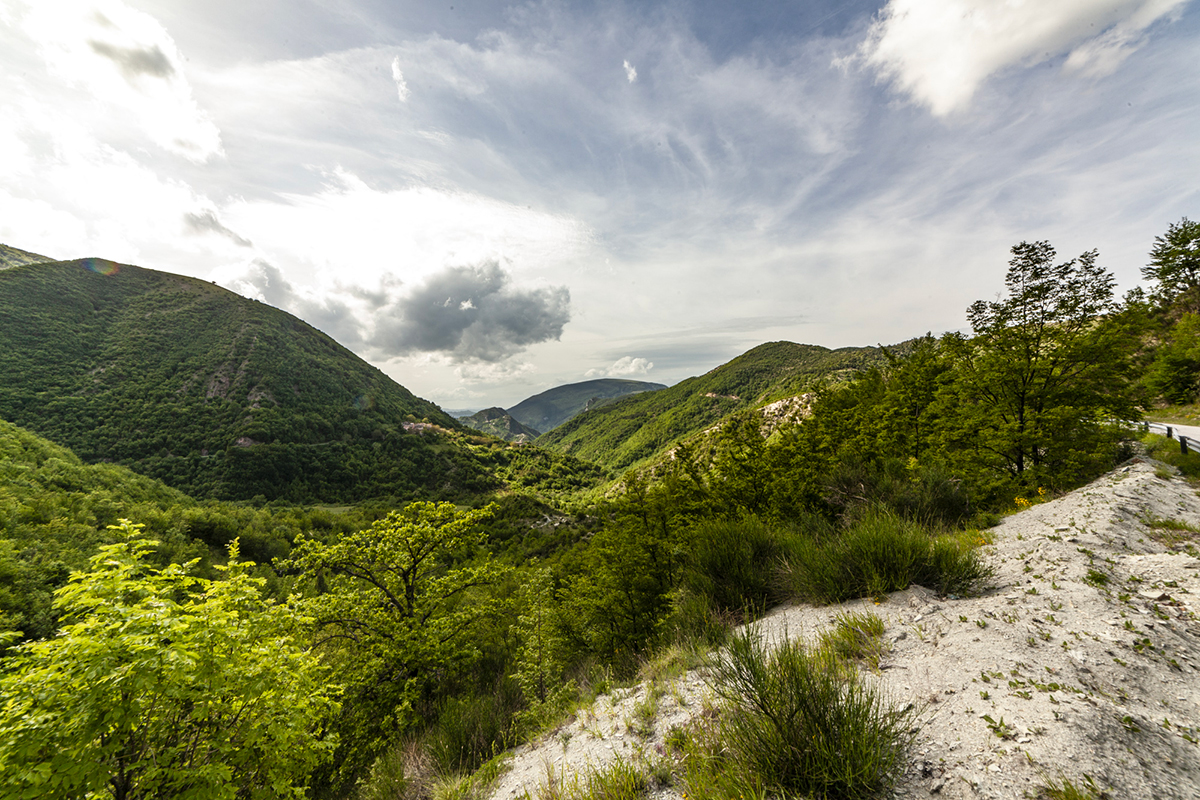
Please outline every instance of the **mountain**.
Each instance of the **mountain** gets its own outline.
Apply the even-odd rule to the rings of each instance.
[[[560,386],[528,398],[507,411],[510,415],[525,426],[541,431],[550,431],[590,407],[595,407],[599,402],[632,394],[657,391],[667,387],[661,384],[621,379],[599,379]]]
[[[513,443],[523,443],[534,440],[541,435],[537,430],[522,424],[501,408],[495,407],[477,412],[472,415],[459,418],[459,422],[471,428]]]
[[[868,347],[831,349],[823,347],[782,341],[763,344],[705,374],[657,391],[624,397],[588,410],[540,437],[536,444],[619,470],[663,452],[677,442],[710,427],[729,414],[800,394],[822,379],[837,379],[886,361],[882,348]],[[903,344],[892,351],[903,351]]]
[[[256,496],[293,501],[351,502],[370,497],[455,497],[498,488],[503,484],[460,437],[461,427],[432,403],[419,398],[321,332],[289,314],[204,281],[99,259],[16,265],[0,271],[0,416],[72,449],[86,462],[114,461],[196,496],[246,500]]]
[[[0,243],[0,269],[27,264],[38,263],[53,261],[54,259],[8,246]]]

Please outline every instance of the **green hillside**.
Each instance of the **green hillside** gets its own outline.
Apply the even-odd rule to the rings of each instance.
[[[588,381],[556,387],[528,398],[507,411],[512,417],[528,427],[541,431],[550,431],[578,414],[602,401],[639,393],[657,391],[666,387],[662,384],[622,379],[597,379]]]
[[[759,346],[706,374],[658,391],[624,397],[583,413],[539,438],[536,444],[620,470],[661,452],[679,440],[710,427],[728,414],[804,391],[820,378],[848,374],[886,361],[880,348],[830,348],[786,342],[773,342]]]
[[[450,434],[461,427],[432,403],[420,399],[322,333],[289,314],[196,279],[95,259],[14,266],[0,272],[0,416],[71,448],[86,462],[115,461],[199,497],[349,502],[369,497],[453,496],[495,489],[501,484],[471,451]]]
[[[14,248],[0,243],[0,269],[27,264],[53,261],[54,259],[34,253]]]
[[[477,412],[470,416],[459,418],[461,423],[473,429],[509,442],[522,443],[532,441],[542,434],[538,431],[523,424],[507,413],[503,408],[494,407]]]

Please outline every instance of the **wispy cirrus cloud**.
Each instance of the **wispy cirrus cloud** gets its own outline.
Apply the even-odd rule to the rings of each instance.
[[[888,82],[939,117],[965,108],[982,82],[999,71],[1014,67],[1027,67],[1066,56],[1065,69],[1095,78],[1112,73],[1124,59],[1145,41],[1147,29],[1157,21],[1175,15],[1189,0],[1057,0],[1052,3],[1020,3],[1007,0],[889,0],[872,26],[856,56]]]
[[[183,68],[184,60],[172,37],[155,18],[118,0],[40,0],[30,3],[22,24],[27,34],[37,42],[47,69],[65,82],[84,88],[101,102],[125,110],[159,147],[199,163],[223,153],[219,129],[197,104]]]

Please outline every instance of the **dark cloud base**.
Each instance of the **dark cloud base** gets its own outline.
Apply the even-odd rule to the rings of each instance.
[[[423,284],[385,310],[376,327],[376,334],[370,344],[386,357],[401,356],[420,352],[449,354],[457,361],[498,362],[534,344],[560,338],[565,325],[570,319],[570,296],[566,286],[520,290],[511,286],[511,277],[495,260],[475,266],[450,267],[429,277]]]

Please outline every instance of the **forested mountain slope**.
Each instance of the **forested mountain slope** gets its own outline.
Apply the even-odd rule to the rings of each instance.
[[[886,362],[882,349],[870,347],[836,349],[782,341],[763,344],[701,376],[687,379],[669,388],[625,397],[582,413],[536,440],[539,445],[599,463],[613,469],[624,468],[659,453],[683,438],[708,428],[729,414],[803,392],[819,379],[849,374]]]
[[[662,384],[631,380],[606,378],[559,386],[528,398],[509,409],[508,413],[522,424],[540,431],[549,431],[596,404],[596,401],[610,400],[632,394],[657,391],[667,387]]]
[[[443,434],[461,427],[433,404],[418,398],[324,334],[291,315],[201,280],[95,259],[13,266],[0,272],[0,416],[71,448],[86,461],[116,461],[199,497],[251,498],[257,495],[294,501],[352,501],[375,496],[446,496],[495,488],[500,483],[467,447]]]

